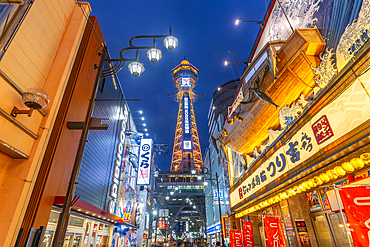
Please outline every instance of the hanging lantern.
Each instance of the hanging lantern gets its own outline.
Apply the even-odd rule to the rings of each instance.
[[[327,171],[326,174],[331,180],[337,179],[338,178],[338,174],[337,176],[332,169],[331,169]]]
[[[370,153],[365,153],[360,156],[361,160],[365,163],[363,164],[369,164],[370,162]]]
[[[244,121],[242,120],[244,119],[239,116],[240,115],[236,115],[235,117],[235,121],[236,120],[240,122]]]
[[[281,200],[278,194],[277,196],[276,194],[275,199],[275,203],[282,201]]]
[[[339,176],[343,176],[347,173],[346,172],[341,166],[337,166],[333,169],[335,174]]]
[[[296,194],[301,193],[301,191],[298,186],[294,186],[293,189],[294,190]]]
[[[306,191],[305,186],[304,188],[302,184],[301,184],[299,185],[298,186],[299,190],[302,192]]]
[[[360,169],[364,167],[364,162],[359,158],[352,158],[350,162],[355,169]]]
[[[269,198],[271,199],[268,199],[270,205],[274,204],[274,198]]]
[[[132,62],[128,64],[128,69],[132,75],[136,78],[136,77],[141,76],[139,75],[145,71],[145,67],[144,66],[141,62],[135,61]]]
[[[146,55],[149,60],[154,64],[158,62],[162,57],[162,53],[160,49],[156,48],[151,48],[147,50]]]
[[[231,118],[227,121],[228,126],[229,125],[230,125],[234,124],[235,120],[235,117],[233,117]]]
[[[285,193],[287,192],[283,192],[279,194],[280,199],[283,200],[289,198],[289,196]]]
[[[311,188],[308,183],[309,182],[306,181],[302,182],[302,186],[307,190],[309,190]]]
[[[308,184],[311,188],[316,187],[316,184],[315,184],[313,179],[309,179],[307,182]]]
[[[296,195],[296,193],[294,189],[292,188],[288,190],[288,193],[292,196]]]
[[[330,181],[330,179],[326,173],[323,173],[319,175],[319,178],[325,183]]]
[[[315,176],[313,179],[313,180],[316,185],[316,186],[324,184],[323,183],[323,182],[320,178],[319,176]]]
[[[228,134],[228,133],[225,129],[221,129],[223,130],[221,131],[223,136],[227,136]]]
[[[177,47],[179,42],[178,43],[178,39],[174,36],[171,35],[167,36],[163,39],[163,43],[164,47],[170,51],[172,51]]]
[[[341,166],[346,172],[350,173],[354,171],[355,169],[353,166],[350,162],[345,162],[341,164]]]

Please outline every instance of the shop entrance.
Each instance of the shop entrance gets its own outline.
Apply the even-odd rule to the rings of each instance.
[[[329,210],[325,211],[316,213],[312,213],[311,216],[319,246],[326,247],[324,246],[346,247],[350,247],[348,242],[343,224],[343,221],[339,212],[338,213],[334,213]]]

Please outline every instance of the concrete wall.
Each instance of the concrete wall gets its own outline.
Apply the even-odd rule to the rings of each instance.
[[[317,247],[319,246],[317,242],[315,232],[312,223],[310,215],[310,211],[308,205],[305,193],[301,193],[289,198],[288,200],[289,208],[291,215],[293,226],[295,230],[296,235],[298,232],[295,225],[295,221],[293,220],[303,219],[306,223],[308,231],[311,244],[312,247]],[[301,246],[301,245],[298,238],[299,245]]]

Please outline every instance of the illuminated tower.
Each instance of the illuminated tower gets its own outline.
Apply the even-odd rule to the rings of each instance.
[[[180,173],[189,173],[194,170],[201,172],[203,164],[200,145],[193,104],[201,95],[192,90],[197,85],[199,70],[186,60],[183,60],[179,65],[172,70],[172,79],[176,88],[178,89],[178,92],[172,94],[173,98],[178,102],[179,106],[176,125],[175,136],[171,166],[171,172]]]

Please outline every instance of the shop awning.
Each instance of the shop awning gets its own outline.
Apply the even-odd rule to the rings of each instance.
[[[75,204],[72,206],[72,210],[78,212],[85,214],[91,217],[94,217],[98,219],[103,220],[114,222],[117,224],[122,225],[133,228],[138,228],[130,223],[124,222],[123,223],[123,219],[115,215],[111,214],[107,212],[80,200],[77,200]],[[56,196],[55,195],[53,204],[62,207],[63,205],[65,200],[65,196]]]

